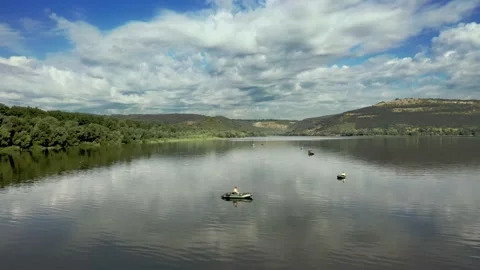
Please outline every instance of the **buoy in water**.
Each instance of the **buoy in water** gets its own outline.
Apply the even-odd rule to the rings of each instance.
[[[346,179],[346,174],[347,173],[343,172],[339,175],[337,175],[337,179],[340,180]]]

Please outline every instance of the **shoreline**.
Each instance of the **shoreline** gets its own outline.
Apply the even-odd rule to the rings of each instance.
[[[179,142],[198,141],[204,141],[223,140],[227,139],[229,138],[211,137],[189,137],[185,138],[178,138],[154,139],[150,139],[138,144],[157,144],[173,142]]]
[[[113,143],[107,144],[83,142],[76,146],[71,146],[64,148],[60,146],[47,147],[39,146],[34,146],[27,149],[23,149],[17,146],[0,147],[0,154],[7,154],[17,152],[29,152],[50,150],[57,151],[77,148],[86,150],[100,147],[117,146],[150,144],[148,145],[158,144],[182,142],[228,140],[229,139],[246,139],[276,137],[283,137],[287,138],[292,137],[301,137],[307,139],[310,137],[341,138],[362,138],[385,137],[436,137],[479,137],[474,135],[424,135],[421,134],[417,135],[359,135],[355,136],[337,135],[275,135],[265,136],[243,137],[234,137],[230,138],[216,137],[196,137],[174,138],[165,138],[151,139],[129,143]]]
[[[205,141],[223,140],[228,138],[212,137],[187,137],[185,138],[172,138],[154,139],[150,139],[142,141],[138,141],[130,143],[117,143],[103,144],[99,143],[83,142],[78,145],[74,146],[63,147],[59,146],[46,147],[40,146],[33,146],[29,148],[23,149],[17,146],[0,147],[0,154],[7,154],[15,152],[23,152],[42,151],[49,150],[58,151],[70,149],[91,149],[101,147],[118,146],[131,145],[154,144],[159,144],[177,142]]]

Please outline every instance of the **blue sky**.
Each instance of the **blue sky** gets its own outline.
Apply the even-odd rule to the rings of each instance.
[[[0,12],[0,74],[5,81],[0,90],[0,102],[10,105],[28,105],[42,108],[109,113],[162,113],[175,112],[198,113],[239,118],[282,118],[297,119],[339,112],[399,97],[434,97],[468,99],[480,97],[478,69],[480,56],[480,0],[430,1],[366,1],[254,0],[100,1],[44,1],[20,0],[3,3]]]

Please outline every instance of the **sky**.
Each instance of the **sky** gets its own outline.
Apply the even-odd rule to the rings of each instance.
[[[194,0],[136,1],[51,0],[47,1],[17,0],[2,3],[0,11],[0,104],[30,106],[48,110],[76,111],[103,114],[162,113],[198,113],[212,116],[220,115],[232,118],[256,118],[299,119],[337,113],[397,98],[435,98],[480,99],[480,0],[435,1],[431,0],[342,0]]]

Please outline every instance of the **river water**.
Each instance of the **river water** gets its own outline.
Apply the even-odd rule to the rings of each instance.
[[[46,153],[3,155],[0,160],[0,269],[194,269],[480,269],[480,139],[451,137],[338,138],[268,137],[199,142],[186,142]],[[240,192],[254,192],[254,200],[234,202],[221,200],[220,195],[231,190],[237,185]],[[348,175],[345,181],[338,181],[335,176],[343,171]],[[316,154],[307,156],[308,148]]]

